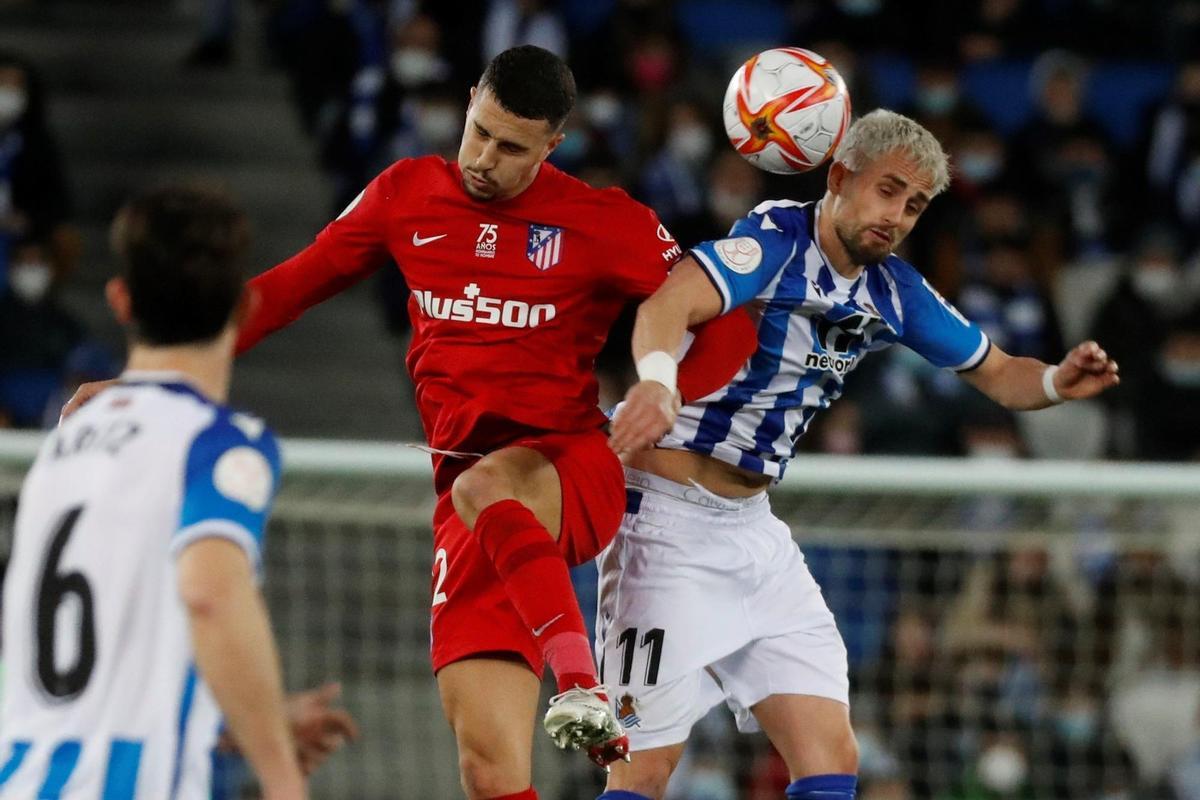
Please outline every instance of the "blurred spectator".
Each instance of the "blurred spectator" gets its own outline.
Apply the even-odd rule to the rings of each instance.
[[[1057,248],[1063,261],[1105,254],[1108,250],[1113,218],[1112,204],[1117,178],[1112,145],[1103,128],[1085,115],[1084,92],[1088,73],[1086,63],[1075,54],[1052,50],[1038,58],[1031,74],[1031,85],[1035,102],[1035,115],[1013,138],[1014,154],[1032,169],[1040,218],[1048,229],[1063,231]]]
[[[717,139],[698,103],[690,100],[677,100],[669,104],[661,145],[648,161],[643,169],[639,182],[641,199],[658,213],[661,220],[669,227],[698,223],[704,212],[706,165],[713,154]]]
[[[1045,717],[1050,690],[1088,665],[1074,658],[1077,642],[1074,637],[1082,621],[1069,592],[1051,568],[1050,555],[1044,544],[1031,542],[1020,548],[978,561],[968,574],[965,584],[946,621],[944,644],[947,654],[959,660],[959,712],[978,721],[995,712],[1029,725]]]
[[[1049,363],[1057,363],[1064,351],[1053,304],[1034,278],[1027,238],[1018,235],[996,236],[985,242],[980,274],[967,279],[958,296],[958,306],[965,316],[978,324],[996,345],[1011,355],[1039,358]]]
[[[79,232],[70,224],[71,206],[57,145],[47,125],[44,94],[41,83],[32,66],[15,55],[0,53],[0,288],[6,284],[4,278],[16,241],[35,240],[46,243],[54,268],[65,275],[74,269],[81,249]]]
[[[487,62],[503,51],[520,44],[532,44],[548,50],[565,59],[569,56],[567,33],[561,14],[550,0],[491,0],[483,28],[483,61]]]
[[[359,40],[349,13],[351,5],[337,0],[286,0],[273,7],[268,21],[269,41],[275,56],[289,77],[293,97],[302,125],[307,132],[317,134],[332,122],[347,87],[362,65],[359,58]]]
[[[961,71],[957,62],[949,58],[927,57],[917,65],[912,105],[905,111],[934,134],[944,146],[952,151],[956,147],[960,131],[968,127],[978,130],[986,126],[986,120],[964,95],[960,81]],[[960,170],[966,166],[957,157],[955,161]],[[857,104],[858,97],[852,93],[851,96]]]
[[[0,409],[15,427],[39,427],[50,399],[61,386],[65,367],[70,354],[84,339],[84,330],[78,321],[58,304],[56,293],[58,272],[50,258],[48,248],[33,239],[16,245],[7,278],[8,290],[0,299]]]
[[[1032,0],[977,0],[977,2],[954,4],[955,11],[961,15],[957,23],[961,32],[958,42],[958,53],[964,62],[983,61],[1008,56],[1026,55],[1036,48],[1043,30],[1038,18],[1038,4]]]
[[[1154,117],[1151,124],[1146,166],[1153,210],[1167,215],[1188,233],[1188,246],[1200,246],[1200,59],[1194,59],[1180,67],[1172,97]]]
[[[1178,238],[1168,228],[1152,227],[1142,234],[1124,273],[1108,297],[1103,300],[1092,328],[1092,334],[1122,366],[1122,383],[1104,399],[1115,412],[1111,450],[1117,456],[1147,459],[1193,459],[1200,456],[1200,428],[1192,411],[1200,400],[1200,301],[1181,268]]]
[[[450,77],[450,65],[440,54],[441,30],[431,17],[418,13],[392,29],[392,47],[386,67],[368,66],[358,72],[345,96],[336,103],[336,118],[322,135],[321,163],[334,176],[334,209],[340,211],[375,175],[400,158],[434,154],[453,157],[460,138],[465,97],[454,97],[445,81]]]

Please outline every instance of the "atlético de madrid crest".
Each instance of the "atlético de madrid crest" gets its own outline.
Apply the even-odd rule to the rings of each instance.
[[[550,226],[530,224],[527,243],[527,258],[540,270],[545,271],[558,264],[562,256],[563,240],[563,228]]]

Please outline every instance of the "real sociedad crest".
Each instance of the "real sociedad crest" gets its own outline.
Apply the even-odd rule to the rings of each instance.
[[[540,270],[545,271],[559,263],[562,253],[563,228],[550,226],[530,224],[527,245],[527,258]]]

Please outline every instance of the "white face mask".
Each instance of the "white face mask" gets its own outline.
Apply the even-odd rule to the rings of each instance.
[[[685,162],[692,164],[703,162],[712,151],[712,136],[706,128],[700,125],[687,124],[677,128],[668,136],[667,147],[668,151],[675,157]]]
[[[589,122],[597,128],[607,128],[618,122],[621,114],[621,103],[616,97],[606,94],[597,94],[588,99],[584,106],[584,113]]]
[[[1200,388],[1200,361],[1194,359],[1172,358],[1161,358],[1159,364],[1160,370],[1164,379],[1175,387],[1186,389],[1195,389]]]
[[[1171,299],[1178,287],[1179,282],[1176,270],[1172,268],[1156,267],[1139,267],[1132,274],[1131,279],[1133,288],[1138,295],[1149,302],[1165,302]]]
[[[994,792],[1005,795],[1015,792],[1024,785],[1028,770],[1025,756],[1014,747],[1004,744],[997,744],[990,747],[981,755],[977,765],[978,778],[984,786]]]
[[[9,87],[0,87],[0,128],[9,126],[21,117],[27,107],[28,97],[25,91]]]
[[[413,87],[425,83],[436,82],[444,78],[447,71],[445,65],[435,53],[420,48],[401,48],[392,53],[391,60],[392,72],[397,81],[405,87]]]
[[[35,304],[41,301],[49,290],[53,275],[49,265],[43,262],[32,261],[18,263],[11,265],[9,275],[9,283],[15,295],[27,304]]]
[[[735,220],[745,215],[755,204],[754,197],[726,191],[715,187],[711,192],[709,203],[711,211],[722,220]]]

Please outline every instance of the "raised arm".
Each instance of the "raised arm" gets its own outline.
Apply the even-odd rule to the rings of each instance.
[[[1058,365],[1048,365],[1038,359],[1011,356],[993,345],[987,356],[976,369],[960,373],[965,380],[997,403],[1014,410],[1032,410],[1044,408],[1065,401],[1091,398],[1119,383],[1119,367],[1095,341],[1088,341],[1074,347]]]

